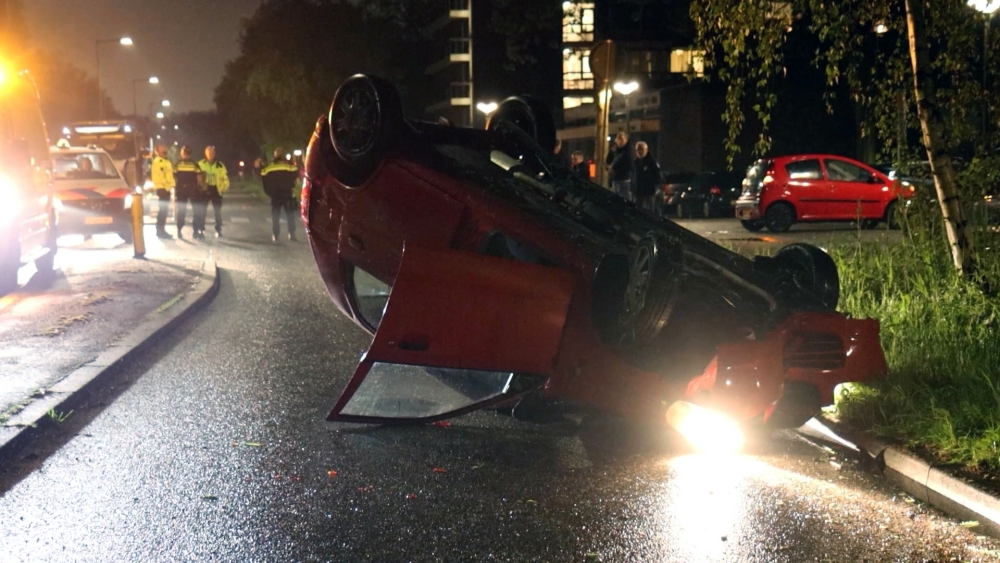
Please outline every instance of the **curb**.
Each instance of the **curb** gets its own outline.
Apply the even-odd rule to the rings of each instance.
[[[45,395],[34,401],[0,427],[0,461],[9,458],[26,444],[57,423],[48,415],[50,411],[69,412],[76,398],[87,392],[95,390],[105,379],[124,363],[132,360],[213,299],[218,292],[219,286],[218,270],[215,260],[209,259],[204,262],[200,271],[201,277],[190,290],[179,294],[161,306],[164,310],[141,324],[129,334],[103,351],[94,359],[73,371],[46,391]]]
[[[824,416],[819,416],[813,419],[840,438],[857,446],[862,457],[869,457],[887,478],[913,497],[963,521],[975,521],[979,523],[975,530],[1000,538],[1000,499],[963,480],[948,473],[944,466],[936,466],[901,449],[887,444],[880,440],[853,430],[838,422]]]

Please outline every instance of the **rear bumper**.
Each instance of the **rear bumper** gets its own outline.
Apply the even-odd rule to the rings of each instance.
[[[130,209],[124,208],[124,199],[116,198],[105,201],[101,201],[101,206],[85,207],[65,202],[59,214],[59,235],[76,234],[81,234],[85,235],[112,232],[118,232],[124,229],[130,229],[132,224],[132,214]]]
[[[887,367],[879,336],[879,321],[872,319],[851,319],[839,313],[796,312],[789,316],[762,340],[744,341],[720,345],[716,357],[701,375],[688,383],[685,397],[704,406],[726,413],[738,420],[747,420],[763,414],[764,423],[768,420],[786,389],[792,386],[805,384],[815,387],[821,407],[834,403],[834,388],[841,383],[867,381],[886,375]]]
[[[749,198],[741,197],[735,201],[735,214],[738,219],[743,220],[756,220],[762,217],[758,198]]]

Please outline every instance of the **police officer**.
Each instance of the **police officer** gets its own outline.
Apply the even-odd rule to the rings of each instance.
[[[194,211],[193,237],[197,239],[204,238],[204,213],[201,214],[199,226],[198,202],[204,179],[204,174],[196,161],[193,160],[191,148],[185,145],[180,150],[180,158],[174,166],[176,182],[175,190],[177,238],[183,239],[182,230],[185,224],[187,205],[190,200]]]
[[[171,190],[175,185],[175,181],[172,163],[166,157],[168,153],[168,146],[160,144],[155,147],[156,154],[151,165],[151,181],[158,197],[158,210],[156,226],[156,234],[158,238],[173,238],[166,232],[165,227],[171,196]]]
[[[281,211],[284,210],[289,233],[288,237],[292,242],[297,240],[295,233],[296,228],[295,217],[296,206],[293,191],[294,187],[299,175],[298,168],[285,158],[283,149],[277,148],[274,152],[274,158],[262,169],[261,174],[264,191],[271,198],[272,220],[272,241],[277,242],[280,234],[280,219]]]
[[[199,161],[199,166],[204,174],[204,181],[207,189],[204,204],[204,210],[207,214],[207,202],[212,202],[215,219],[215,225],[216,237],[222,237],[222,215],[221,211],[223,200],[222,196],[228,189],[230,184],[227,170],[224,164],[216,159],[216,151],[214,146],[207,146],[204,152],[205,158]],[[204,220],[201,227],[204,229]]]

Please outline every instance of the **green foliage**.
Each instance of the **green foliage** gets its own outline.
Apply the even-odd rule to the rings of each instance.
[[[385,52],[382,45],[383,35],[373,28],[373,21],[358,4],[342,0],[265,0],[244,24],[240,42],[240,56],[227,64],[225,74],[215,93],[215,100],[220,117],[230,136],[247,139],[268,153],[276,146],[301,146],[308,140],[317,117],[328,110],[332,94],[345,79],[357,72],[381,73],[385,65]]]
[[[916,118],[904,1],[870,2],[866,0],[795,0],[787,3],[767,0],[704,0],[691,3],[691,15],[697,28],[699,45],[707,50],[706,63],[727,88],[725,120],[730,130],[725,144],[732,156],[740,149],[737,140],[749,116],[759,121],[762,131],[754,146],[755,155],[765,155],[772,145],[770,118],[778,102],[775,90],[786,74],[788,60],[806,37],[816,44],[812,62],[825,75],[827,111],[834,111],[833,99],[841,91],[860,107],[862,135],[876,137],[880,159],[910,159],[920,151],[906,140],[918,138],[919,124]],[[931,70],[938,83],[938,100],[946,121],[946,150],[973,143],[986,147],[987,139],[982,138],[983,111],[999,111],[997,98],[987,96],[982,81],[983,16],[960,1],[928,2],[928,40],[931,46]],[[1000,70],[1000,57],[991,57],[991,74]],[[992,33],[989,41],[996,43],[997,33]]]
[[[904,235],[900,244],[861,244],[831,250],[840,270],[842,293],[841,309],[855,317],[873,317],[881,320],[882,342],[890,368],[889,377],[871,384],[855,386],[837,402],[841,415],[849,424],[926,449],[946,460],[996,470],[1000,469],[1000,451],[996,450],[1000,432],[1000,349],[995,340],[1000,326],[1000,297],[981,291],[978,287],[952,275],[951,256],[940,231],[944,224],[934,216],[934,206],[919,207],[906,213]],[[1000,256],[988,250],[981,254],[980,273],[994,288],[1000,285]],[[998,245],[997,235],[979,224],[974,231],[978,246],[985,249]]]

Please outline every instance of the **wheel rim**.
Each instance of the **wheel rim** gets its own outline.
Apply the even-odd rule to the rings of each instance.
[[[624,311],[624,318],[628,318],[633,316],[644,307],[647,290],[650,279],[650,267],[653,255],[647,246],[639,246],[633,254],[630,265],[628,286],[625,292]]]
[[[334,108],[332,119],[334,133],[338,148],[346,156],[360,156],[372,149],[376,142],[379,120],[378,101],[374,92],[365,85],[358,85],[351,88],[340,97]]]

